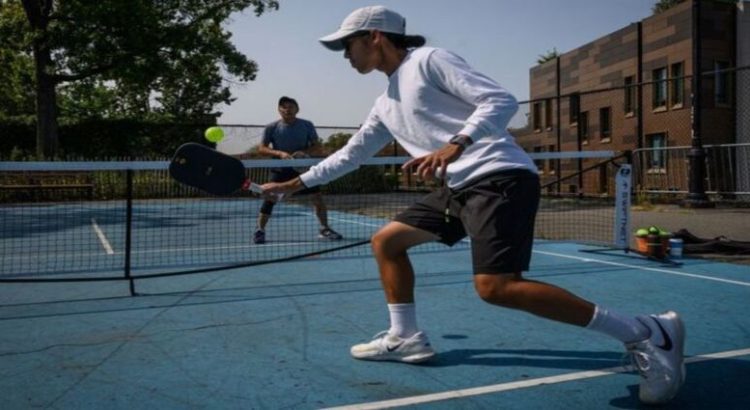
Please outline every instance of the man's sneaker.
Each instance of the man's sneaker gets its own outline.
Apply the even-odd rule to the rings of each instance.
[[[387,330],[379,333],[369,342],[352,346],[351,351],[351,355],[355,358],[365,360],[382,360],[397,361],[409,363],[419,363],[431,359],[435,354],[426,335],[421,331],[408,338],[402,338],[389,334]]]
[[[254,232],[253,239],[253,243],[258,244],[264,244],[266,241],[265,236],[265,232],[259,229]]]
[[[319,238],[321,239],[334,240],[340,240],[344,237],[338,233],[329,228],[322,228],[319,233]]]
[[[642,402],[648,404],[658,404],[666,402],[674,397],[685,380],[685,370],[683,354],[685,331],[683,323],[676,312],[669,311],[659,315],[641,316],[635,318],[651,329],[651,335],[648,339],[638,342],[626,344],[626,348],[631,355],[633,363],[641,375],[639,397]],[[656,340],[663,339],[662,345],[657,345]]]

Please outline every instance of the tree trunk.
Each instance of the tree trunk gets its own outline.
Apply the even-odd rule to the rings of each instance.
[[[56,155],[58,147],[58,130],[57,115],[56,82],[47,72],[47,67],[51,67],[51,57],[48,49],[44,47],[35,47],[34,54],[36,69],[36,112],[37,116],[36,145],[36,151],[38,159],[51,159]]]
[[[51,158],[57,153],[58,143],[58,134],[56,88],[57,81],[53,76],[54,67],[49,46],[47,42],[47,30],[50,14],[54,6],[53,0],[23,0],[22,3],[34,35],[33,44],[33,56],[35,65],[36,87],[36,108],[37,118],[36,151],[38,159]]]

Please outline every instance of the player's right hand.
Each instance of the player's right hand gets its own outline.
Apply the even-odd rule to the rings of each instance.
[[[305,187],[300,178],[295,178],[285,182],[280,183],[274,182],[270,182],[262,185],[263,193],[264,197],[268,195],[290,195],[295,192],[305,188]]]

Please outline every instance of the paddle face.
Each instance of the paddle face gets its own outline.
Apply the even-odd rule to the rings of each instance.
[[[246,180],[244,167],[241,161],[235,158],[219,152],[200,144],[194,143],[186,143],[178,148],[169,166],[170,175],[179,182],[199,189],[214,195],[228,195],[242,188]]]

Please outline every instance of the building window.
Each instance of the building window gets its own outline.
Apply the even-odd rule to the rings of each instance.
[[[545,127],[547,130],[551,130],[553,125],[552,118],[552,101],[551,99],[547,99],[546,101],[545,99]]]
[[[630,115],[634,114],[635,108],[636,91],[635,84],[635,79],[633,76],[629,76],[624,79],[624,111],[626,115]]]
[[[588,144],[589,130],[588,112],[584,111],[585,112],[580,112],[579,118],[579,122],[578,127],[582,143],[584,144]]]
[[[569,98],[570,120],[570,124],[576,124],[578,121],[578,116],[580,109],[580,94],[572,94]]]
[[[652,82],[653,108],[655,109],[662,108],[666,107],[667,99],[667,72],[666,68],[660,68],[652,71]]]
[[[547,162],[547,172],[553,175],[557,173],[557,161],[559,160],[553,159],[548,159]],[[556,150],[554,145],[548,145],[547,148],[547,152],[555,152],[558,150]]]
[[[534,159],[534,162],[538,170],[542,173],[544,173],[544,161],[539,159]],[[543,147],[539,146],[535,146],[532,151],[536,154],[542,153],[543,151]]]
[[[648,155],[647,160],[648,172],[664,172],[666,168],[666,133],[658,133],[656,134],[651,134],[646,136],[647,148],[650,148],[647,152]]]
[[[611,129],[612,131],[611,122],[611,107],[605,107],[600,109],[599,123],[600,125],[600,139],[609,139],[611,136]]]
[[[542,118],[541,114],[542,110],[541,103],[537,102],[533,104],[533,127],[535,131],[540,131],[542,127]]]
[[[605,194],[609,192],[609,178],[608,165],[606,162],[599,165],[599,175],[598,188],[600,194]]]
[[[681,107],[684,103],[684,66],[682,62],[671,65],[671,94],[670,92],[671,102],[672,106],[677,107]]]
[[[716,104],[723,105],[730,105],[730,96],[729,73],[726,71],[729,67],[729,62],[716,61],[714,65],[714,80],[715,100]]]

